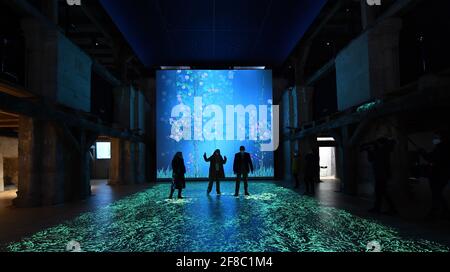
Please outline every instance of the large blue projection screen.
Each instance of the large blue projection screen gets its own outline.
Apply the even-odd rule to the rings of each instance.
[[[273,152],[261,147],[272,141],[272,72],[267,70],[163,70],[157,72],[157,156],[158,178],[172,178],[171,162],[175,153],[179,151],[183,152],[188,178],[204,178],[208,176],[209,164],[203,160],[204,152],[210,157],[216,149],[220,149],[222,156],[227,156],[228,161],[224,168],[227,177],[233,177],[232,165],[235,153],[239,152],[239,148],[242,144],[252,156],[253,162],[255,168],[254,177],[274,177],[273,158]]]

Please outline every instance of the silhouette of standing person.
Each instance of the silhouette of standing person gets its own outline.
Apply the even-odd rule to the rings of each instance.
[[[243,179],[244,183],[245,196],[249,196],[248,187],[248,177],[249,173],[254,171],[253,165],[250,154],[246,152],[245,153],[245,148],[246,147],[242,146],[240,148],[240,152],[235,154],[235,156],[233,166],[233,171],[236,175],[236,182],[235,195],[233,196],[239,196],[240,186],[241,179]]]
[[[177,152],[172,161],[172,168],[173,172],[172,177],[173,175],[171,190],[169,198],[172,199],[174,193],[177,188],[178,191],[178,199],[182,199],[182,191],[185,187],[185,176],[186,170],[183,157],[182,152]]]
[[[308,195],[313,195],[315,192],[316,171],[316,159],[314,153],[311,151],[306,155],[305,160],[305,175],[304,180],[305,178],[305,184],[306,188],[305,193]]]
[[[374,207],[368,211],[380,214],[382,208],[383,200],[387,200],[386,201],[389,207],[388,214],[393,214],[397,213],[394,203],[388,192],[388,182],[392,175],[391,164],[391,154],[393,151],[395,144],[395,142],[385,137],[381,137],[374,142],[367,145],[364,149],[368,154],[368,159],[372,166],[375,182],[375,198]]]
[[[294,184],[295,182],[294,188],[299,188],[299,184],[300,164],[300,156],[298,152],[299,151],[295,151],[292,159],[291,170],[292,175],[294,179]]]
[[[320,174],[321,172],[320,160],[319,147],[317,146],[315,146],[312,152],[313,157],[312,158],[313,162],[314,176],[314,182],[316,183],[320,183],[322,182]]]
[[[226,163],[227,162],[227,158],[226,156],[222,157],[218,148],[211,157],[207,158],[207,156],[205,152],[203,156],[205,161],[210,163],[209,174],[209,183],[207,192],[209,196],[210,192],[211,193],[214,182],[215,180],[216,184],[216,191],[217,195],[221,195],[220,184],[220,179],[224,179],[225,177],[224,167],[223,167]]]
[[[434,218],[435,214],[441,209],[445,212],[447,217],[449,216],[449,208],[443,194],[445,188],[450,178],[450,162],[449,158],[450,150],[450,144],[448,131],[440,131],[434,135],[433,140],[435,147],[432,152],[428,153],[422,150],[421,151],[422,156],[430,163],[431,171],[429,179],[430,183],[430,187],[432,194],[432,208],[427,218]]]

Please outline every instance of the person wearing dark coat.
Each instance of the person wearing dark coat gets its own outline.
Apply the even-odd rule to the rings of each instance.
[[[373,143],[369,144],[366,150],[368,153],[368,159],[372,166],[373,171],[374,175],[375,185],[375,201],[374,206],[369,212],[380,213],[381,211],[383,199],[389,205],[387,214],[396,214],[397,212],[393,201],[389,194],[388,189],[388,182],[392,176],[391,161],[391,154],[394,150],[395,142],[385,137],[381,137]]]
[[[305,175],[304,177],[306,190],[305,191],[306,195],[307,194],[313,195],[315,192],[315,184],[317,171],[316,162],[316,158],[313,152],[309,152],[305,157]]]
[[[222,157],[218,148],[217,150],[215,150],[214,154],[208,158],[205,152],[203,156],[205,161],[210,163],[209,174],[209,180],[208,191],[207,189],[208,196],[211,192],[213,187],[214,181],[216,182],[216,191],[217,195],[221,195],[220,186],[220,179],[224,179],[225,177],[224,166],[225,165],[227,161],[227,157],[226,156]]]
[[[249,195],[248,188],[248,177],[249,173],[254,171],[254,170],[250,154],[246,152],[245,153],[245,148],[246,147],[242,146],[240,148],[240,152],[236,154],[235,155],[233,166],[233,171],[236,175],[236,182],[235,197],[239,196],[241,178],[244,182],[245,195],[247,196]]]
[[[450,162],[449,158],[450,150],[450,143],[448,131],[439,131],[433,138],[433,143],[435,147],[432,152],[428,153],[422,150],[421,153],[425,160],[429,162],[431,171],[429,179],[432,196],[432,207],[427,218],[433,218],[440,209],[449,217],[450,211],[446,200],[444,196],[444,191],[450,179]]]
[[[186,170],[183,157],[182,152],[177,152],[172,161],[172,168],[173,172],[172,177],[173,175],[171,190],[169,198],[172,199],[175,190],[178,190],[178,199],[182,199],[182,190],[186,187],[185,182],[185,176]]]

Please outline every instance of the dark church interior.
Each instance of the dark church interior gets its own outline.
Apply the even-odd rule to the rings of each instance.
[[[450,0],[35,0],[0,0],[0,253],[88,252],[161,252],[335,253],[398,252],[450,252],[450,66]]]

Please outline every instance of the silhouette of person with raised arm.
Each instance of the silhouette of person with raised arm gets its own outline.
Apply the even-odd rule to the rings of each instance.
[[[210,163],[209,172],[209,183],[207,192],[209,196],[210,192],[211,193],[214,182],[215,180],[216,184],[216,189],[217,195],[221,195],[220,184],[220,179],[224,179],[225,177],[224,166],[225,165],[227,161],[227,157],[226,156],[222,157],[218,148],[217,150],[215,150],[214,154],[208,158],[205,152],[203,156],[205,161]]]
[[[300,156],[298,151],[295,151],[292,159],[291,166],[291,173],[294,180],[294,188],[299,188],[300,184],[299,180],[300,168]]]
[[[171,190],[169,198],[172,199],[175,190],[178,190],[178,199],[182,199],[182,191],[185,187],[185,176],[186,170],[183,157],[182,152],[177,152],[172,161],[172,169],[173,171],[172,178],[173,176]]]
[[[245,196],[249,196],[248,185],[248,176],[251,171],[252,174],[254,170],[253,165],[250,154],[246,152],[245,153],[245,148],[246,147],[242,146],[240,148],[240,152],[235,154],[235,156],[233,166],[233,171],[236,175],[236,184],[235,195],[233,196],[239,196],[240,187],[241,179],[243,179],[244,183]]]

